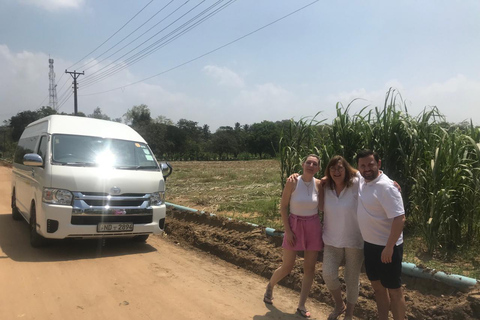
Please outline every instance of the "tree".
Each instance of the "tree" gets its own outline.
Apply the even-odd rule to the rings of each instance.
[[[124,115],[125,123],[129,125],[138,132],[141,136],[145,138],[148,134],[148,128],[152,121],[152,120],[148,106],[144,104],[140,104],[142,105],[135,106],[131,109],[127,110],[127,111]]]
[[[157,117],[154,121],[156,123],[158,123],[168,125],[174,125],[173,121],[171,119],[164,117],[166,116],[161,115]]]
[[[135,128],[136,128],[150,124],[152,121],[150,111],[147,105],[143,104],[137,106],[135,106],[131,109],[127,110],[128,111],[124,114],[125,122]]]
[[[211,138],[211,134],[209,126],[206,123],[202,128],[202,139],[205,141],[209,141]]]
[[[101,109],[100,107],[96,107],[93,112],[92,114],[88,115],[89,118],[93,118],[105,120],[111,120],[109,116],[105,114],[103,114]]]
[[[202,133],[203,132],[201,127],[197,125],[197,122],[184,119],[180,119],[177,123],[177,127],[184,133],[185,140],[183,144],[183,153],[188,159],[193,160],[197,160],[203,148]]]
[[[37,110],[38,115],[39,119],[50,115],[57,114],[57,111],[49,106],[42,106],[41,108]]]
[[[155,154],[157,158],[165,159],[166,155],[168,152],[168,142],[166,138],[167,130],[168,125],[161,123],[153,122],[148,125],[145,131],[144,139],[146,140]]]
[[[250,153],[259,155],[260,159],[264,154],[268,154],[269,156],[274,157],[277,149],[278,149],[278,142],[280,138],[280,123],[278,125],[273,122],[269,121],[263,121],[260,123],[255,123],[249,127],[249,130],[247,140],[247,148]]]
[[[224,159],[224,154],[227,159],[229,154],[233,154],[234,158],[238,158],[237,157],[240,151],[238,142],[236,138],[236,134],[233,128],[229,126],[222,126],[213,134],[212,139],[212,151],[218,155],[220,159]]]
[[[18,113],[10,118],[9,125],[12,129],[11,132],[11,136],[13,141],[18,141],[26,126],[32,122],[36,121],[36,120],[40,119],[39,114],[37,111],[24,111]]]
[[[183,154],[185,149],[185,142],[187,138],[185,132],[176,126],[167,126],[166,136],[167,146],[167,151],[166,153],[170,159],[175,159],[177,154],[177,159],[181,158],[181,154]]]
[[[242,127],[240,123],[236,122],[234,127],[235,139],[238,146],[238,153],[245,152],[247,152],[247,131],[244,129],[249,126],[244,126]]]

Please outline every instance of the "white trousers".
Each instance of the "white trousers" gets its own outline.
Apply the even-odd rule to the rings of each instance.
[[[336,290],[340,288],[341,284],[339,280],[339,267],[345,258],[344,278],[346,286],[347,303],[355,304],[358,298],[359,290],[359,277],[364,257],[363,249],[351,248],[339,248],[327,245],[324,246],[323,259],[322,276],[329,290]]]

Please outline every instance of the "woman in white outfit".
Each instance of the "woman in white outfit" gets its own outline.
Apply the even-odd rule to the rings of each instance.
[[[352,319],[354,309],[359,293],[359,276],[364,257],[363,252],[363,241],[358,224],[357,217],[358,186],[359,180],[356,174],[356,170],[341,156],[334,156],[327,165],[319,192],[319,207],[324,210],[323,233],[324,248],[322,276],[335,302],[335,309],[327,319],[331,320],[339,318],[341,314],[345,313],[344,319]],[[344,278],[346,286],[346,305],[343,301],[342,297],[341,284],[338,277],[338,273],[341,262],[345,260]]]

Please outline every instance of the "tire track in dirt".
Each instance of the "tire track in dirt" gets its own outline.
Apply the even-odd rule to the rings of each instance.
[[[246,223],[233,221],[222,217],[184,211],[169,207],[167,211],[167,217],[166,232],[170,240],[203,250],[237,266],[251,271],[268,279],[281,262],[281,237],[266,236],[264,227],[256,227]],[[403,275],[405,295],[407,306],[407,318],[415,320],[426,319],[446,320],[451,319],[480,319],[480,285],[467,293],[440,283],[425,279],[414,278]],[[374,299],[374,294],[366,275],[362,273],[360,283],[360,294],[354,316],[364,319],[376,319],[376,305]],[[320,257],[315,278],[310,297],[333,306],[333,302],[321,276],[321,257]],[[292,273],[279,283],[284,286],[300,292],[303,259],[299,258]],[[341,281],[343,286],[343,277]]]

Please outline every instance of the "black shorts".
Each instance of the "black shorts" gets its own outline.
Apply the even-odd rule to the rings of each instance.
[[[380,280],[382,285],[386,288],[393,289],[401,288],[401,278],[403,254],[403,243],[394,247],[391,263],[383,263],[381,260],[381,255],[385,246],[382,246],[364,242],[364,247],[365,265],[366,273],[370,281],[375,281]]]

